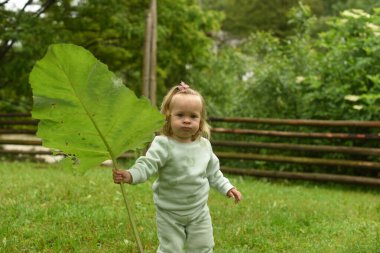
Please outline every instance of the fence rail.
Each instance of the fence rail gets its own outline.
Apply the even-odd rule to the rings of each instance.
[[[299,119],[281,119],[259,118],[254,118],[232,117],[209,117],[210,121],[215,122],[245,123],[267,124],[274,125],[286,125],[309,126],[313,126],[336,127],[357,127],[376,128],[380,128],[380,121],[360,121],[338,120],[321,120]]]
[[[380,132],[380,121],[349,121],[274,119],[252,118],[224,118],[210,117],[211,123],[215,126],[212,130],[215,139],[212,143],[215,151],[220,159],[223,171],[236,174],[261,177],[295,179],[322,181],[330,181],[380,186],[380,150],[379,146]],[[295,165],[302,166],[303,171],[289,171],[278,169],[273,169],[273,164],[277,164],[276,168],[286,165]]]
[[[251,147],[271,149],[288,150],[305,151],[321,153],[323,152],[330,153],[336,153],[336,152],[349,154],[368,155],[380,156],[380,148],[367,148],[357,147],[335,146],[321,145],[315,146],[317,145],[298,144],[278,143],[264,142],[266,143],[260,142],[252,142],[230,141],[212,141],[213,146],[236,147],[247,147],[245,148]]]
[[[254,118],[230,118],[210,117],[213,135],[212,142],[215,152],[220,159],[222,170],[227,173],[272,178],[279,178],[339,182],[372,185],[380,186],[380,149],[378,140],[380,139],[380,121],[341,121],[319,120],[272,119]],[[42,144],[40,139],[35,137],[38,121],[31,118],[31,113],[20,113],[8,114],[0,113],[0,154],[16,158],[43,155],[53,155],[52,150],[40,149]],[[284,165],[293,166],[302,166],[301,171],[288,171],[277,167]],[[122,155],[122,158],[132,158],[132,154],[127,153]],[[31,147],[23,150],[8,147]]]

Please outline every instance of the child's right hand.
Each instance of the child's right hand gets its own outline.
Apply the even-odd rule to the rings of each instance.
[[[130,173],[126,170],[115,170],[114,168],[113,173],[113,177],[114,183],[119,184],[123,182],[123,183],[127,183],[131,184],[132,182],[132,177]]]

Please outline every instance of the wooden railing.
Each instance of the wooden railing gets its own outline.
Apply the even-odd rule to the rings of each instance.
[[[380,134],[380,121],[343,121],[309,120],[246,118],[210,118],[211,124],[215,127],[211,130],[213,135],[212,142],[216,154],[220,158],[223,171],[230,173],[263,177],[343,182],[371,185],[380,185],[380,150],[379,146]]]
[[[264,177],[354,183],[380,186],[380,150],[379,146],[380,134],[380,121],[336,121],[314,120],[269,119],[249,118],[222,118],[210,117],[212,127],[212,142],[215,152],[221,161],[222,170],[227,173]],[[35,137],[38,121],[31,118],[30,114],[0,114],[0,155],[12,158],[34,157],[38,155],[53,155],[49,149],[41,149],[41,140]],[[126,154],[122,157],[132,157],[132,154]],[[18,149],[17,146],[30,148]]]

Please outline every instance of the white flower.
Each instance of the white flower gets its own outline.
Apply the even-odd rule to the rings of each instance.
[[[366,24],[367,28],[368,28],[374,31],[380,31],[380,26],[376,25],[377,24],[369,23],[367,22]]]
[[[249,80],[249,79],[253,77],[254,74],[253,71],[248,71],[250,72],[246,72],[242,77],[242,80],[245,82]]]
[[[350,9],[352,10],[347,10],[343,11],[341,15],[347,17],[351,17],[355,19],[357,19],[363,17],[369,18],[370,16],[370,14],[369,14],[364,11],[360,9]]]
[[[372,23],[366,23],[366,27],[373,31],[373,32],[375,36],[379,36],[380,34],[380,26],[377,25]]]
[[[301,76],[297,76],[296,78],[296,82],[297,84],[302,83],[305,79],[305,77]]]
[[[353,109],[358,110],[359,110],[363,109],[363,106],[361,105],[355,105],[354,104]]]
[[[358,101],[360,98],[359,96],[355,95],[347,95],[343,98],[346,100],[354,102]]]
[[[345,24],[349,21],[346,19],[340,19],[339,22],[344,25]]]

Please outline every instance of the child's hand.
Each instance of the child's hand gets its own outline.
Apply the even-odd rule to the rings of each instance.
[[[235,199],[235,200],[236,205],[239,201],[240,203],[241,197],[242,199],[242,194],[235,188],[230,189],[227,193],[227,196],[231,198]]]
[[[113,177],[114,183],[118,184],[122,183],[122,182],[131,184],[132,182],[132,178],[131,173],[125,170],[115,170],[114,168],[113,173]]]

